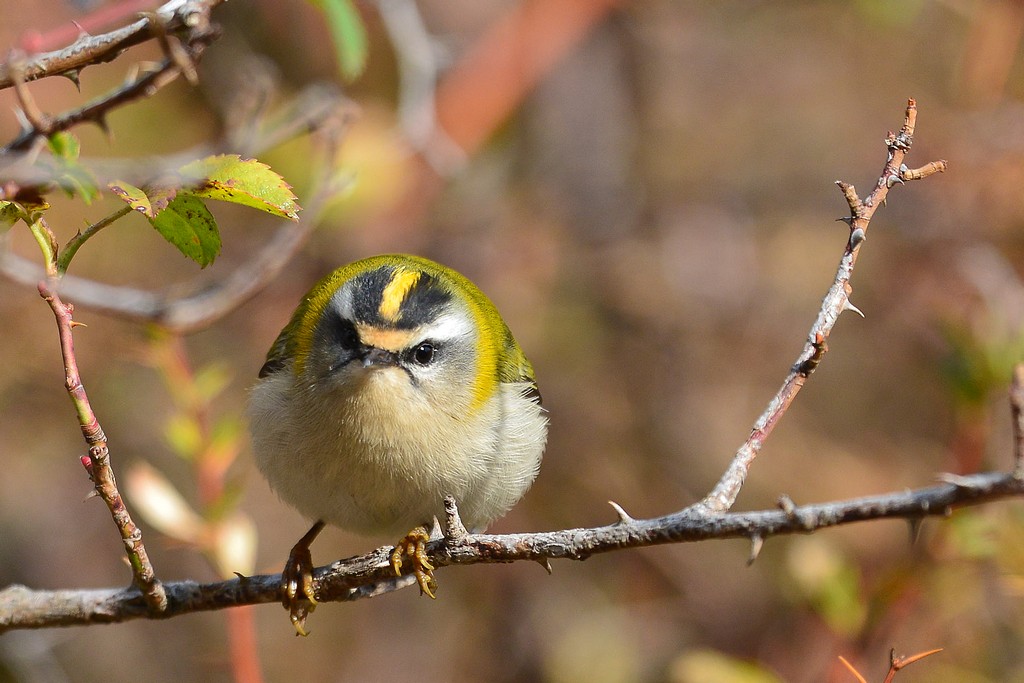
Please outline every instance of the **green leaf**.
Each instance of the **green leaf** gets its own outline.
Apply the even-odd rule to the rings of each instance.
[[[26,215],[24,211],[19,205],[14,202],[8,201],[0,201],[0,235],[10,229],[15,223]]]
[[[241,204],[296,221],[300,208],[294,194],[284,179],[265,164],[253,159],[243,159],[236,155],[216,155],[184,165],[179,171],[185,182],[179,193]]]
[[[365,26],[352,0],[317,0],[325,13],[335,48],[337,58],[342,75],[345,80],[351,82],[357,79],[364,72],[368,55],[368,39]]]
[[[702,683],[708,681],[719,683],[781,683],[782,679],[772,672],[755,663],[735,658],[720,652],[708,649],[695,649],[682,654],[671,664],[669,679],[680,683]]]
[[[59,181],[66,194],[70,197],[79,196],[87,205],[92,203],[100,194],[95,180],[90,172],[77,162],[66,162],[64,172]]]
[[[150,218],[155,218],[155,213],[152,207],[150,199],[143,190],[123,181],[113,181],[107,185],[111,192],[127,203],[132,209],[141,213]]]
[[[153,218],[167,207],[170,202],[177,196],[178,188],[164,188],[144,190],[122,181],[113,181],[107,185],[111,192],[123,200],[133,209],[149,218]]]
[[[197,262],[201,267],[205,267],[214,261],[220,251],[221,241],[216,220],[200,199],[187,195],[179,194],[166,208],[149,221],[157,231],[187,257]]]
[[[80,144],[77,138],[69,132],[64,131],[55,133],[48,137],[47,141],[49,149],[55,156],[68,161],[75,161],[79,158],[80,152]]]
[[[59,185],[69,197],[79,196],[88,204],[98,197],[99,192],[95,179],[90,171],[78,161],[80,153],[80,144],[76,137],[67,132],[59,132],[47,137],[47,144],[56,161],[56,178]]]

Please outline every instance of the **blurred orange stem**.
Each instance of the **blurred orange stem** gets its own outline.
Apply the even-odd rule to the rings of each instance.
[[[438,86],[437,99],[438,121],[450,137],[468,156],[473,155],[522,102],[539,81],[618,4],[621,0],[528,0],[512,8],[485,31]]]
[[[256,643],[256,634],[253,613],[254,607],[250,605],[226,611],[227,625],[229,640],[232,673],[236,683],[262,683],[263,678],[259,663],[259,659]]]

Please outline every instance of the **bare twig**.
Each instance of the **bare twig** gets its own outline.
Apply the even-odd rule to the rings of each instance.
[[[930,488],[779,510],[717,514],[695,506],[667,516],[648,520],[619,521],[604,527],[503,535],[469,534],[432,541],[428,546],[430,561],[437,567],[526,560],[542,562],[554,559],[583,560],[595,554],[662,544],[733,538],[747,538],[811,532],[817,529],[877,519],[944,516],[957,507],[1024,495],[1024,482],[1010,474],[988,473],[969,476],[961,485],[944,484]],[[166,583],[168,608],[159,614],[148,611],[138,589],[38,591],[15,585],[0,591],[0,631],[117,622],[141,618],[160,618],[243,605],[280,602],[280,574],[252,576],[203,585],[192,582]],[[406,576],[396,582],[390,562],[391,547],[385,546],[366,554],[317,568],[314,573],[317,601],[348,601],[381,595],[416,583]]]
[[[941,652],[944,648],[939,648],[928,651],[925,651],[914,655],[897,657],[894,650],[890,650],[890,668],[883,683],[890,683],[895,679],[895,674],[903,668],[924,658]]]
[[[867,681],[851,663],[842,656],[837,657],[841,663],[845,666],[850,673],[856,677],[858,683],[867,683]]]
[[[895,182],[925,177],[945,169],[946,161],[934,162],[922,169],[907,171],[903,161],[912,144],[917,114],[916,102],[912,99],[908,101],[903,127],[898,134],[889,133],[886,139],[887,159],[874,189],[868,197],[861,201],[852,185],[837,180],[852,213],[848,220],[850,234],[832,285],[826,295],[803,349],[780,388],[754,425],[748,438],[738,450],[728,468],[714,488],[701,503],[710,511],[720,512],[731,509],[741,489],[751,465],[769,435],[827,352],[827,340],[840,314],[846,311],[860,312],[850,301],[851,288],[850,281],[860,248],[865,240],[870,221],[878,206],[883,204],[888,193]]]
[[[56,319],[65,371],[66,388],[74,404],[83,435],[88,446],[88,458],[83,458],[83,462],[94,484],[95,490],[106,504],[120,533],[132,570],[135,582],[140,590],[148,610],[152,613],[159,613],[167,607],[167,598],[162,584],[156,577],[143,542],[141,532],[134,523],[119,493],[110,463],[106,437],[93,410],[79,373],[73,339],[73,307],[63,302],[57,293],[54,280],[44,279],[38,285],[39,293],[50,306]]]

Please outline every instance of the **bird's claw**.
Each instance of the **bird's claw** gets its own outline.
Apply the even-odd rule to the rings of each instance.
[[[283,605],[289,612],[289,618],[298,635],[307,636],[308,632],[305,627],[306,618],[316,608],[317,602],[314,595],[313,566],[309,545],[322,528],[322,522],[318,522],[291,550],[282,573],[281,592]]]
[[[426,528],[421,526],[410,531],[395,547],[390,556],[390,562],[397,576],[402,574],[403,557],[409,558],[413,566],[413,571],[422,594],[434,599],[437,585],[432,572],[434,567],[429,560],[427,553],[427,544],[430,540],[430,536]]]

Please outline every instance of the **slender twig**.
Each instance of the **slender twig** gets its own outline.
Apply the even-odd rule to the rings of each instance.
[[[134,523],[119,493],[110,463],[106,436],[94,412],[79,373],[72,332],[74,326],[72,306],[63,302],[56,291],[57,280],[44,278],[38,285],[39,293],[49,305],[56,319],[65,371],[66,387],[74,405],[82,432],[88,447],[88,458],[83,458],[83,462],[94,484],[95,491],[105,502],[119,531],[127,553],[135,581],[148,609],[155,614],[167,608],[167,598],[161,582],[157,579],[142,540],[141,532]]]
[[[857,679],[858,683],[867,683],[866,679],[862,676],[856,668],[846,659],[843,656],[839,656],[838,659],[847,669]]]
[[[660,518],[617,523],[602,527],[504,535],[472,534],[434,541],[428,545],[430,561],[437,567],[527,560],[537,562],[558,559],[582,560],[601,553],[662,544],[813,532],[817,529],[870,520],[948,515],[954,508],[1024,495],[1024,482],[1011,474],[987,473],[966,477],[957,485],[947,484],[911,491],[778,510],[738,513],[711,514],[697,506]],[[73,590],[49,591],[12,586],[0,591],[0,631],[120,622],[141,618],[161,618],[251,604],[279,603],[281,574],[236,578],[216,583],[173,582],[164,584],[169,602],[166,610],[160,613],[149,612],[138,589]],[[314,572],[317,601],[348,601],[377,596],[415,584],[407,575],[396,581],[389,560],[393,547],[385,546],[366,554],[319,567]]]
[[[929,651],[925,651],[914,655],[897,657],[894,650],[890,650],[890,668],[883,683],[891,683],[894,679],[897,672],[909,665],[921,660],[926,657],[942,652],[943,648],[938,648]]]
[[[907,170],[903,161],[912,144],[917,115],[916,103],[912,98],[908,103],[903,126],[898,134],[889,133],[886,139],[887,159],[874,189],[868,197],[861,202],[853,185],[837,181],[849,205],[851,216],[846,219],[851,231],[832,285],[824,298],[817,317],[811,328],[803,349],[782,384],[754,425],[748,438],[738,450],[721,479],[702,502],[708,510],[719,512],[730,509],[735,502],[751,465],[765,441],[827,352],[827,340],[840,314],[846,311],[860,312],[850,301],[851,287],[850,280],[860,249],[864,242],[871,219],[878,207],[883,204],[890,189],[895,183],[924,177],[945,169],[946,161],[934,162],[913,172]]]
[[[57,258],[57,274],[63,275],[80,247],[89,239],[114,222],[132,211],[131,206],[126,206],[90,225],[83,231],[78,233],[67,242]]]

